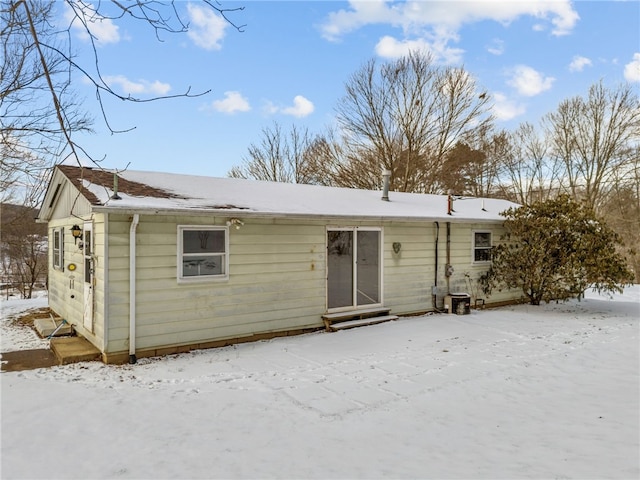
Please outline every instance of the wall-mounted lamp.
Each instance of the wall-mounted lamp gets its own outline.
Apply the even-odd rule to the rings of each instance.
[[[77,243],[78,239],[82,237],[82,229],[76,224],[71,227],[71,233],[74,239],[74,242],[77,246]]]
[[[401,248],[401,243],[399,242],[394,242],[392,245],[393,251],[397,254],[400,252]]]
[[[235,226],[236,229],[240,229],[240,227],[244,225],[244,222],[241,220],[237,218],[231,218],[226,222],[227,226]]]

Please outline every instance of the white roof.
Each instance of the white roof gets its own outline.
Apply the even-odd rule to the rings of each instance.
[[[119,187],[119,199],[113,199],[113,182],[91,183],[85,176],[82,180],[83,186],[97,198],[93,208],[99,210],[136,212],[153,211],[158,213],[181,211],[224,214],[238,216],[287,217],[342,217],[397,220],[489,221],[493,222],[505,220],[499,213],[518,205],[509,201],[485,198],[454,197],[452,215],[447,214],[447,195],[438,195],[389,192],[389,201],[382,201],[382,191],[378,191],[237,179],[127,170],[118,173],[119,185],[133,182],[162,191],[168,195],[140,194],[133,190]]]

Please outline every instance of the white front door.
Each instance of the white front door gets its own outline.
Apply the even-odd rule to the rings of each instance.
[[[82,246],[84,262],[84,301],[83,324],[84,328],[90,332],[93,332],[93,313],[94,291],[94,271],[93,248],[93,243],[92,226],[91,222],[84,223]]]

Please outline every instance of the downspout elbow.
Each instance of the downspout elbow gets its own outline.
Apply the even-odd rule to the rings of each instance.
[[[130,274],[129,311],[129,363],[134,365],[137,361],[136,354],[136,267],[136,259],[137,255],[136,248],[136,233],[139,220],[139,214],[134,214],[130,228],[130,239],[129,237],[130,249],[129,253],[130,259]]]

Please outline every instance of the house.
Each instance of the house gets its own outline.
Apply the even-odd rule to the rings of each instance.
[[[329,325],[333,317],[364,316],[363,311],[407,315],[449,308],[448,293],[468,293],[472,305],[507,303],[520,298],[520,292],[498,292],[490,297],[483,296],[476,280],[490,266],[490,249],[503,232],[501,212],[516,204],[501,200],[375,191],[126,170],[116,173],[96,168],[60,165],[55,167],[37,221],[48,223],[49,251],[49,303],[52,310],[73,325],[74,329],[99,349],[105,362],[116,363],[138,358],[312,331]]]

